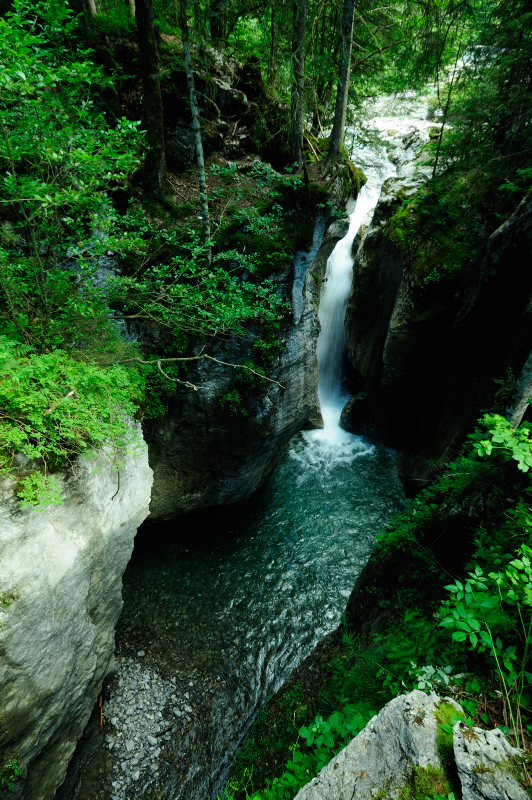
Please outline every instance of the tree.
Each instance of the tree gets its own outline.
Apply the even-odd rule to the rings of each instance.
[[[511,403],[506,410],[505,416],[507,421],[509,422],[513,429],[517,428],[523,419],[532,397],[532,353],[530,353],[525,363],[517,380],[514,392],[511,399]]]
[[[343,142],[345,130],[348,98],[351,56],[355,7],[355,0],[344,0],[342,24],[342,40],[336,100],[333,125],[328,156],[324,165],[323,174],[327,174],[333,163],[337,160],[340,147]]]
[[[199,189],[204,243],[206,247],[206,258],[210,264],[211,258],[210,238],[211,239],[204,157],[198,108],[195,93],[188,24],[186,0],[180,0],[180,23],[185,60],[186,72],[195,142]]]
[[[211,0],[210,6],[209,23],[210,31],[213,43],[216,47],[223,48],[225,44],[226,32],[226,4],[225,0]]]
[[[160,71],[158,50],[156,36],[154,28],[153,0],[137,0],[135,20],[136,20],[140,66],[143,90],[144,125],[148,147],[144,163],[144,184],[147,190],[162,198],[165,194],[166,173],[163,108],[160,81]]]
[[[294,160],[300,167],[303,163],[303,143],[305,100],[304,96],[305,84],[306,28],[307,0],[294,0],[293,11],[292,56],[291,118],[291,129],[292,151]]]

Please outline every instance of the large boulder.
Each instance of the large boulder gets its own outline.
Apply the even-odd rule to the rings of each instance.
[[[438,728],[438,719],[451,718],[455,710],[462,717],[461,707],[453,699],[441,700],[434,692],[430,696],[416,690],[408,694],[393,698],[366,726],[319,774],[299,791],[294,800],[373,800],[377,797],[383,800],[395,800],[406,797],[446,796],[452,784],[457,789],[456,780],[460,781],[463,800],[526,800],[528,794],[510,773],[524,753],[510,745],[500,730],[487,731],[469,727],[459,721],[453,726],[452,747],[444,741]]]
[[[445,777],[437,744],[437,726],[436,713],[441,701],[437,694],[428,695],[416,690],[407,695],[402,695],[389,702],[343,750],[311,781],[299,791],[294,800],[373,800],[377,796],[381,798],[397,798],[402,788],[411,783],[417,770],[427,770],[437,780],[444,781]],[[459,711],[459,707],[453,700],[449,702]]]
[[[58,475],[64,504],[45,507],[42,511],[20,508],[15,479],[4,479],[0,485],[0,590],[8,601],[0,611],[0,770],[13,758],[22,771],[10,796],[27,800],[49,800],[63,779],[70,758],[88,720],[102,686],[113,665],[114,629],[122,607],[122,576],[131,555],[135,533],[148,512],[152,475],[148,463],[146,446],[142,443],[136,456],[126,456],[118,473],[106,455],[77,463],[71,473]]]
[[[457,721],[453,731],[453,749],[459,778],[461,783],[463,800],[527,800],[529,795],[511,774],[511,760],[522,758],[522,752],[510,745],[501,730],[486,731],[476,727],[470,728]]]

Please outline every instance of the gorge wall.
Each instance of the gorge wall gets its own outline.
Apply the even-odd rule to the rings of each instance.
[[[350,430],[359,430],[366,421],[404,454],[403,475],[406,485],[415,490],[431,471],[430,462],[445,460],[473,426],[483,409],[491,408],[499,386],[494,380],[504,378],[509,367],[517,377],[532,348],[532,201],[526,202],[491,236],[475,258],[457,273],[428,284],[410,266],[411,262],[395,242],[391,220],[403,199],[417,190],[414,184],[391,178],[384,186],[373,220],[363,239],[355,261],[353,285],[346,316],[349,359],[356,372],[358,391],[343,411],[343,425]]]
[[[199,387],[197,391],[179,387],[170,400],[166,414],[143,425],[154,479],[149,521],[169,519],[193,510],[238,502],[248,498],[265,483],[293,435],[307,425],[320,427],[321,421],[317,397],[318,371],[316,348],[319,326],[317,315],[319,284],[324,274],[327,260],[337,242],[345,235],[346,224],[321,218],[316,224],[313,242],[308,251],[297,253],[294,262],[275,278],[279,290],[290,304],[291,310],[281,330],[276,354],[268,370],[275,382],[265,382],[249,392],[235,381],[235,368],[209,360],[200,362],[187,373],[187,378]],[[247,334],[209,347],[208,353],[221,361],[235,364],[256,358],[253,342],[260,333],[259,327],[250,327]],[[345,206],[347,202],[341,169],[328,188],[329,193]],[[245,399],[242,407],[233,411],[220,401],[236,386]]]
[[[0,590],[10,599],[9,606],[0,609],[0,761],[1,765],[15,757],[23,773],[10,796],[31,800],[52,798],[65,775],[68,762],[88,720],[105,678],[113,669],[114,629],[122,607],[122,575],[131,555],[136,529],[147,515],[152,479],[144,443],[135,457],[126,457],[119,476],[105,455],[76,464],[74,473],[59,475],[64,503],[39,510],[28,508],[21,511],[14,479],[4,479],[1,485],[0,532]]]

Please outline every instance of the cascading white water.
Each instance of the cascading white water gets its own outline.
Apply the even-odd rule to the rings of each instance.
[[[341,388],[341,377],[343,360],[346,348],[346,336],[344,322],[348,299],[351,287],[353,262],[352,249],[354,239],[360,228],[376,204],[380,189],[380,184],[368,183],[362,189],[358,197],[347,234],[338,244],[329,258],[321,294],[319,313],[321,328],[317,346],[317,355],[320,367],[318,394],[326,431],[332,434],[339,423],[342,406],[346,399]]]
[[[426,121],[426,108],[421,104],[409,117],[393,116],[373,117],[368,126],[376,133],[381,143],[393,152],[400,142],[405,149],[403,158],[376,158],[375,144],[369,146],[364,140],[369,128],[362,136],[362,147],[355,147],[357,163],[362,164],[368,180],[359,193],[346,236],[337,244],[328,261],[320,298],[319,315],[321,330],[317,345],[317,355],[320,368],[318,394],[324,425],[322,430],[306,432],[305,437],[308,447],[305,460],[316,466],[330,466],[339,462],[347,462],[355,456],[368,454],[373,449],[364,440],[345,431],[339,426],[342,409],[349,397],[341,388],[342,368],[346,349],[345,316],[352,281],[353,267],[352,245],[360,227],[369,223],[383,184],[388,177],[406,175],[410,169],[413,156],[408,147],[418,148],[421,141],[428,139],[428,130],[434,123]]]

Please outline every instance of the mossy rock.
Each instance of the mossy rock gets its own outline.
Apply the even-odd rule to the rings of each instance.
[[[348,159],[346,164],[347,170],[347,174],[344,180],[345,182],[346,190],[348,194],[357,197],[361,189],[367,182],[367,177],[361,168],[355,166],[352,161]]]

